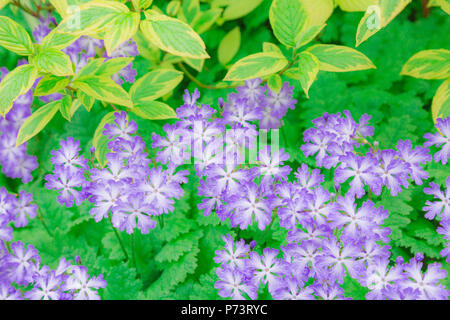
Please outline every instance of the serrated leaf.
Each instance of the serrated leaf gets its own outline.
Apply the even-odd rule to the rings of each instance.
[[[244,80],[261,77],[273,74],[281,70],[288,64],[288,60],[284,56],[277,53],[271,52],[264,52],[250,55],[236,62],[230,69],[224,79],[226,81],[235,81]]]
[[[318,73],[320,64],[318,59],[314,55],[309,52],[302,52],[299,56],[298,68],[299,76],[299,81],[308,99],[309,97],[309,89],[314,81],[315,81]]]
[[[131,111],[143,119],[156,120],[174,119],[177,118],[176,112],[172,108],[166,104],[158,101],[146,101],[134,106]]]
[[[50,49],[43,49],[38,52],[36,56],[33,57],[33,62],[41,72],[48,73],[48,72],[57,76],[68,76],[74,74],[72,63],[69,56],[61,51],[57,49],[48,48]]]
[[[196,232],[189,233],[182,236],[171,242],[166,244],[161,250],[154,258],[158,263],[170,263],[176,261],[187,252],[191,251],[195,246],[198,246],[198,241],[202,234],[201,230]]]
[[[73,83],[73,86],[83,92],[89,96],[99,100],[111,103],[125,106],[131,108],[133,104],[128,94],[124,89],[109,78],[97,76],[85,76],[77,78]]]
[[[141,105],[145,102],[153,101],[158,98],[163,96],[174,89],[181,81],[183,78],[183,73],[174,69],[157,69],[148,73],[136,81],[133,85],[130,90],[130,95],[133,102],[137,105]]]
[[[63,103],[62,100],[58,100],[49,103],[41,107],[32,113],[32,115],[26,119],[20,128],[17,136],[16,145],[18,146],[22,144],[30,139],[40,132],[50,121],[54,116],[59,109],[61,104]]]
[[[427,50],[421,51],[412,56],[405,64],[402,69],[401,74],[411,76],[416,78],[425,79],[445,79],[450,77],[450,51],[443,49],[436,49],[432,50]]]
[[[106,34],[104,39],[105,47],[109,56],[112,56],[113,51],[118,47],[124,42],[133,37],[133,36],[137,31],[139,27],[140,19],[140,15],[135,12],[127,12],[125,13],[120,13],[107,25],[108,31]]]
[[[21,95],[27,92],[31,88],[35,81],[38,77],[38,72],[37,68],[32,65],[26,64],[16,68],[11,72],[7,74],[0,84],[0,115],[4,116],[8,113],[12,106],[14,101]]]
[[[231,61],[238,51],[240,46],[241,40],[241,34],[239,26],[237,26],[226,34],[221,41],[218,48],[218,59],[221,64],[225,65]]]
[[[142,287],[142,283],[137,279],[137,275],[135,269],[128,267],[124,262],[116,266],[105,268],[107,271],[103,273],[105,281],[107,282],[107,286],[102,290],[102,298],[106,300],[132,300],[137,299],[139,292]]]
[[[177,19],[160,14],[153,11],[146,20],[141,22],[140,27],[144,35],[156,46],[163,50],[178,56],[188,57],[196,59],[209,58],[209,56],[205,50],[205,44],[199,35],[187,24]]]
[[[308,25],[308,15],[306,9],[301,0],[274,0],[270,8],[269,17],[274,34],[280,42],[287,46],[295,47],[299,38],[300,38],[302,32]]]
[[[30,37],[26,31],[21,25],[9,18],[4,16],[0,16],[0,45],[13,52],[19,55],[33,55],[33,44]]]
[[[38,83],[35,90],[34,91],[34,95],[37,96],[43,96],[52,94],[57,92],[61,92],[69,83],[69,79],[65,77],[61,77],[50,74],[49,75],[45,75]]]
[[[319,44],[311,47],[306,50],[315,56],[318,60],[320,64],[319,69],[323,71],[338,72],[343,72],[363,70],[376,68],[369,58],[362,53],[352,48],[338,45],[333,45]]]

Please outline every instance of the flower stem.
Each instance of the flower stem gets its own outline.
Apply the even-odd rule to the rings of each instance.
[[[112,223],[111,219],[110,221],[111,225],[116,237],[117,238],[123,252],[125,257],[125,261],[128,261],[129,259],[128,253],[127,252],[125,248],[122,240],[117,230]]]

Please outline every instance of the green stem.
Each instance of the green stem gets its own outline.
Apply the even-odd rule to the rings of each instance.
[[[112,222],[113,221],[109,220],[116,237],[117,238],[121,248],[123,252],[125,257],[125,261],[127,261],[129,260],[129,256],[126,250],[122,240],[117,230],[112,223]]]
[[[34,11],[27,7],[23,5],[18,1],[17,0],[13,0],[10,4],[15,6],[19,8],[29,14],[39,19],[41,18],[39,11]]]
[[[50,230],[47,225],[44,219],[42,213],[41,215],[41,210],[42,209],[38,208],[38,215],[37,213],[38,218],[42,224],[44,228],[50,237],[51,236],[53,239],[54,235]]]

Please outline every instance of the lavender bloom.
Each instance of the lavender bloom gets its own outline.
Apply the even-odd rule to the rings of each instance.
[[[441,221],[440,225],[437,229],[437,233],[443,235],[444,239],[448,241],[446,244],[445,248],[440,252],[441,256],[446,257],[446,262],[450,263],[450,219],[446,219],[446,220]]]
[[[444,119],[438,118],[436,122],[436,127],[439,131],[434,134],[426,133],[424,137],[428,140],[424,144],[425,147],[429,147],[434,145],[442,149],[435,153],[434,158],[436,162],[440,162],[444,165],[448,163],[448,158],[450,158],[450,116]]]
[[[60,141],[61,148],[58,150],[52,150],[51,153],[52,154],[51,161],[55,166],[62,166],[66,170],[68,170],[71,174],[75,174],[80,171],[87,170],[88,168],[87,161],[84,157],[79,155],[81,148],[79,147],[80,143],[79,141],[74,141],[73,137],[68,137],[66,141],[62,140]]]
[[[5,257],[5,263],[9,270],[8,274],[8,278],[20,285],[26,285],[33,282],[33,276],[38,269],[40,262],[40,257],[36,249],[30,244],[27,248],[22,242],[18,241],[11,244],[11,251],[13,252]]]
[[[257,287],[252,283],[246,281],[246,277],[243,273],[236,269],[224,268],[217,268],[217,274],[220,280],[216,282],[214,287],[219,290],[218,294],[223,298],[230,297],[234,300],[245,300],[247,296],[254,300],[257,296]]]
[[[383,181],[383,184],[390,190],[392,195],[395,196],[402,191],[402,186],[407,189],[408,185],[408,176],[411,171],[409,164],[402,160],[395,158],[399,155],[393,150],[382,150],[379,155],[380,163],[375,169],[375,172],[380,176]]]
[[[80,266],[73,266],[72,274],[67,280],[63,287],[65,291],[70,291],[73,295],[73,300],[99,300],[100,298],[96,290],[106,287],[106,281],[103,280],[103,274],[97,277],[93,276],[91,278],[87,272],[87,268]]]
[[[244,270],[250,249],[243,239],[240,240],[235,243],[231,235],[228,234],[222,237],[225,243],[225,248],[222,250],[216,250],[214,260],[217,263],[221,264],[222,267],[225,268]]]
[[[395,266],[389,269],[388,265],[390,260],[386,259],[376,259],[373,263],[369,264],[367,271],[367,275],[364,280],[365,286],[371,290],[366,296],[367,299],[374,300],[381,300],[385,298],[384,290],[389,287],[392,289],[397,287],[399,283],[405,279],[403,272],[402,266]]]
[[[426,205],[422,210],[426,211],[425,218],[432,220],[437,216],[443,219],[450,219],[450,177],[447,177],[446,182],[446,190],[441,191],[440,186],[433,182],[430,182],[430,187],[424,189],[425,194],[433,195],[436,200],[434,202],[427,200]]]
[[[126,201],[122,200],[118,200],[117,206],[114,208],[112,221],[114,226],[120,230],[125,230],[129,234],[133,233],[135,228],[138,228],[143,234],[147,234],[151,228],[156,227],[156,221],[150,218],[151,215],[155,214],[156,210],[152,205],[148,203],[142,194],[137,194],[135,195],[129,195]]]
[[[59,203],[67,207],[72,207],[74,202],[78,207],[85,200],[87,196],[85,191],[82,190],[82,187],[86,184],[84,175],[83,177],[83,172],[78,172],[72,173],[68,170],[60,166],[55,167],[54,174],[47,175],[44,177],[46,181],[45,187],[50,190],[54,190],[59,191],[60,194],[57,198]]]
[[[33,195],[25,192],[23,190],[19,192],[19,196],[16,202],[15,201],[15,206],[13,210],[14,220],[15,227],[24,227],[28,225],[28,218],[32,219],[36,217],[38,208],[37,205],[32,203],[33,199]]]
[[[377,161],[372,156],[368,155],[365,157],[358,156],[350,153],[348,153],[340,159],[342,163],[335,171],[335,181],[342,184],[350,178],[354,177],[350,183],[350,188],[349,193],[354,195],[358,198],[360,198],[365,194],[364,185],[368,185],[372,191],[377,195],[380,195],[381,191],[381,180],[374,170],[377,165]]]
[[[286,266],[283,261],[276,258],[279,251],[275,249],[264,248],[262,257],[255,252],[249,252],[249,266],[254,270],[254,274],[253,278],[258,285],[261,281],[264,284],[268,283],[269,292],[275,292],[274,288],[279,288],[282,275],[286,272]]]
[[[400,158],[408,164],[409,164],[411,172],[410,173],[411,178],[415,181],[416,184],[421,185],[423,180],[427,179],[429,175],[426,171],[424,171],[421,165],[431,161],[432,157],[429,153],[429,149],[421,147],[412,148],[412,144],[410,140],[404,140],[406,141],[398,140],[397,148]]]

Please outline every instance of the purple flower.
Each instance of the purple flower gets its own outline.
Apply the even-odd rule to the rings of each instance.
[[[61,278],[57,276],[53,270],[50,273],[42,276],[39,276],[32,290],[25,293],[24,297],[31,300],[59,300],[61,295],[59,287],[61,283]]]
[[[129,121],[126,112],[122,111],[120,113],[118,112],[114,113],[115,117],[114,123],[108,124],[105,125],[105,129],[103,133],[105,135],[110,139],[118,137],[122,138],[126,140],[130,140],[131,136],[130,135],[135,133],[137,129],[137,125],[134,120]]]
[[[231,235],[228,234],[222,237],[225,243],[225,248],[222,250],[216,250],[214,260],[217,263],[221,264],[221,268],[229,268],[234,269],[236,268],[243,271],[246,267],[246,263],[250,249],[249,245],[247,245],[243,239],[240,240],[235,243]]]
[[[87,170],[88,168],[87,161],[84,157],[79,155],[81,150],[79,141],[74,141],[73,137],[68,137],[65,142],[63,139],[60,143],[61,147],[59,150],[52,150],[51,153],[52,154],[51,161],[55,166],[61,166],[68,170],[71,173],[75,173],[81,170]]]
[[[222,297],[226,298],[230,297],[234,300],[245,300],[247,296],[251,299],[255,300],[257,296],[257,286],[250,282],[246,281],[246,276],[242,272],[237,269],[223,268],[217,268],[216,272],[220,280],[216,282],[214,287],[219,290],[218,294]]]
[[[25,285],[33,282],[33,276],[38,269],[40,262],[40,257],[36,249],[31,245],[25,246],[21,241],[11,243],[11,253],[5,257],[5,262],[9,269],[9,278],[13,281],[20,285]]]
[[[28,225],[28,218],[32,219],[36,217],[38,208],[37,205],[32,203],[33,199],[33,195],[28,193],[23,190],[19,192],[19,196],[16,202],[15,201],[15,206],[13,210],[15,227],[24,227]]]
[[[424,144],[425,147],[429,147],[434,145],[442,149],[435,153],[434,158],[436,162],[440,161],[443,165],[447,164],[448,160],[450,157],[450,117],[448,117],[444,119],[438,118],[436,121],[436,127],[439,131],[434,134],[426,133],[424,137],[428,140]]]
[[[421,185],[423,180],[427,179],[429,175],[426,171],[424,171],[421,165],[426,163],[432,160],[432,157],[429,153],[429,149],[421,147],[412,148],[412,144],[410,140],[404,140],[406,141],[399,140],[397,146],[398,153],[401,159],[409,164],[411,172],[410,173],[411,178],[415,181],[416,184]]]
[[[383,180],[383,184],[390,190],[392,195],[395,196],[402,191],[402,186],[407,189],[408,185],[408,176],[411,171],[409,164],[402,160],[398,159],[397,153],[393,150],[381,150],[379,156],[380,161],[379,166],[375,167],[374,170],[381,178]]]
[[[69,277],[64,285],[64,291],[70,291],[73,295],[74,300],[101,300],[96,290],[106,287],[106,281],[103,280],[103,274],[97,277],[93,276],[91,278],[87,272],[87,268],[80,266],[74,266],[72,272],[71,276]]]
[[[436,200],[434,202],[427,200],[426,205],[422,210],[426,211],[425,218],[432,220],[437,216],[443,219],[450,219],[450,177],[447,177],[446,182],[446,190],[441,191],[440,186],[433,182],[430,182],[430,187],[424,189],[425,194],[433,195]]]
[[[156,213],[156,209],[145,199],[143,194],[130,194],[126,201],[119,199],[116,206],[113,210],[113,216],[112,221],[114,226],[120,230],[125,230],[129,234],[133,233],[136,228],[140,230],[143,234],[147,234],[149,230],[156,226],[156,221],[155,221],[149,217]]]
[[[50,190],[54,190],[59,191],[60,194],[57,198],[59,203],[64,206],[69,207],[73,206],[74,201],[77,206],[79,206],[85,200],[87,196],[85,191],[82,190],[82,188],[85,184],[85,177],[83,176],[83,172],[72,173],[68,170],[64,169],[64,167],[56,166],[53,174],[44,176],[46,181],[45,187]]]
[[[360,198],[365,194],[364,185],[368,185],[372,191],[377,195],[380,195],[381,191],[381,180],[374,170],[378,163],[371,155],[367,155],[364,157],[355,155],[351,153],[347,153],[346,155],[340,158],[341,162],[342,162],[335,172],[335,181],[341,184],[353,177],[352,181],[350,183],[350,188],[349,193],[354,195],[358,198]]]
[[[440,225],[437,229],[437,233],[443,235],[444,239],[448,241],[446,244],[445,248],[440,252],[441,256],[446,257],[447,257],[446,262],[450,262],[450,219],[446,219],[446,220],[441,221]]]
[[[403,281],[405,277],[401,266],[395,266],[391,268],[388,267],[389,259],[376,259],[373,263],[369,264],[367,271],[367,275],[364,281],[364,285],[371,290],[368,294],[367,292],[366,298],[372,300],[381,300],[385,298],[384,291],[386,288],[394,286],[394,287],[398,286],[399,282]]]

